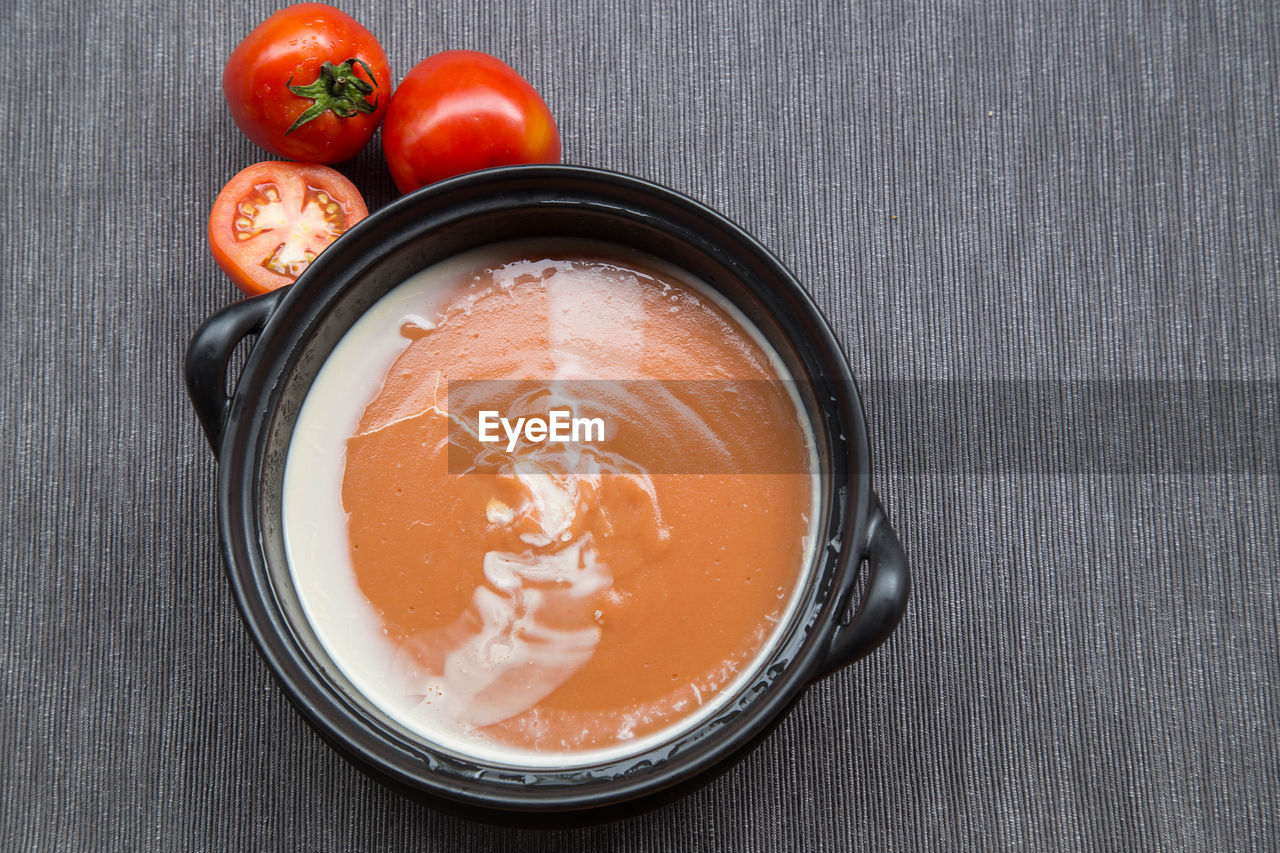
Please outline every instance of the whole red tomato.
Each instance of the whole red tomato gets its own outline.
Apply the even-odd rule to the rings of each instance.
[[[397,187],[404,193],[454,175],[495,166],[523,163],[554,163],[560,160],[560,138],[556,123],[541,96],[517,72],[497,58],[475,51],[456,50],[439,53],[419,63],[396,88],[384,122],[382,142],[384,153]]]
[[[369,31],[344,12],[322,3],[299,3],[272,14],[234,49],[223,72],[223,90],[235,122],[254,142],[276,155],[305,162],[333,163],[352,158],[371,139],[388,107],[391,91],[389,65],[383,49]]]

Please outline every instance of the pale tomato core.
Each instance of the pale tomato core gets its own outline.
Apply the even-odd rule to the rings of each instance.
[[[348,228],[348,212],[340,201],[331,197],[326,191],[297,180],[278,182],[264,182],[256,184],[236,202],[233,223],[235,239],[261,255],[260,265],[270,272],[291,281],[297,278],[322,251]]]

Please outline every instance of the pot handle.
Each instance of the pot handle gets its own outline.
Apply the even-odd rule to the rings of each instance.
[[[281,288],[271,292],[239,301],[219,311],[210,317],[196,330],[187,349],[184,366],[187,390],[206,436],[216,457],[220,445],[231,402],[225,391],[227,363],[237,344],[244,338],[261,332],[274,312],[287,288]]]
[[[866,656],[884,641],[894,629],[904,614],[909,597],[910,577],[905,551],[889,523],[878,496],[872,493],[867,539],[863,553],[870,570],[866,592],[849,625],[837,625],[817,678],[822,678]],[[842,614],[853,591],[853,586],[845,592],[836,613]]]

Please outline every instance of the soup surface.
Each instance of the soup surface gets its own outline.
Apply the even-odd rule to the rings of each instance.
[[[309,393],[293,435],[285,478],[285,531],[290,563],[305,608],[322,642],[353,683],[389,714],[428,739],[469,754],[527,764],[591,760],[634,750],[703,720],[740,687],[785,620],[811,558],[816,492],[811,432],[779,359],[740,314],[686,274],[609,245],[541,243],[501,244],[434,266],[398,287],[363,316],[330,356]],[[511,433],[509,424],[559,408],[603,425],[562,442]],[[474,417],[484,409],[509,419],[488,441]]]

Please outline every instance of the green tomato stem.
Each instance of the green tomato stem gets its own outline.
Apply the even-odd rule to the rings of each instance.
[[[287,87],[293,94],[313,101],[312,105],[300,114],[284,135],[288,134],[328,111],[342,118],[348,118],[361,113],[368,114],[374,112],[377,106],[377,98],[370,102],[368,97],[378,85],[372,70],[365,62],[357,58],[350,58],[337,66],[327,61],[322,64],[319,75],[315,81],[306,85],[292,85],[292,76],[288,79]],[[356,76],[354,67],[358,64],[365,72],[373,84]]]

